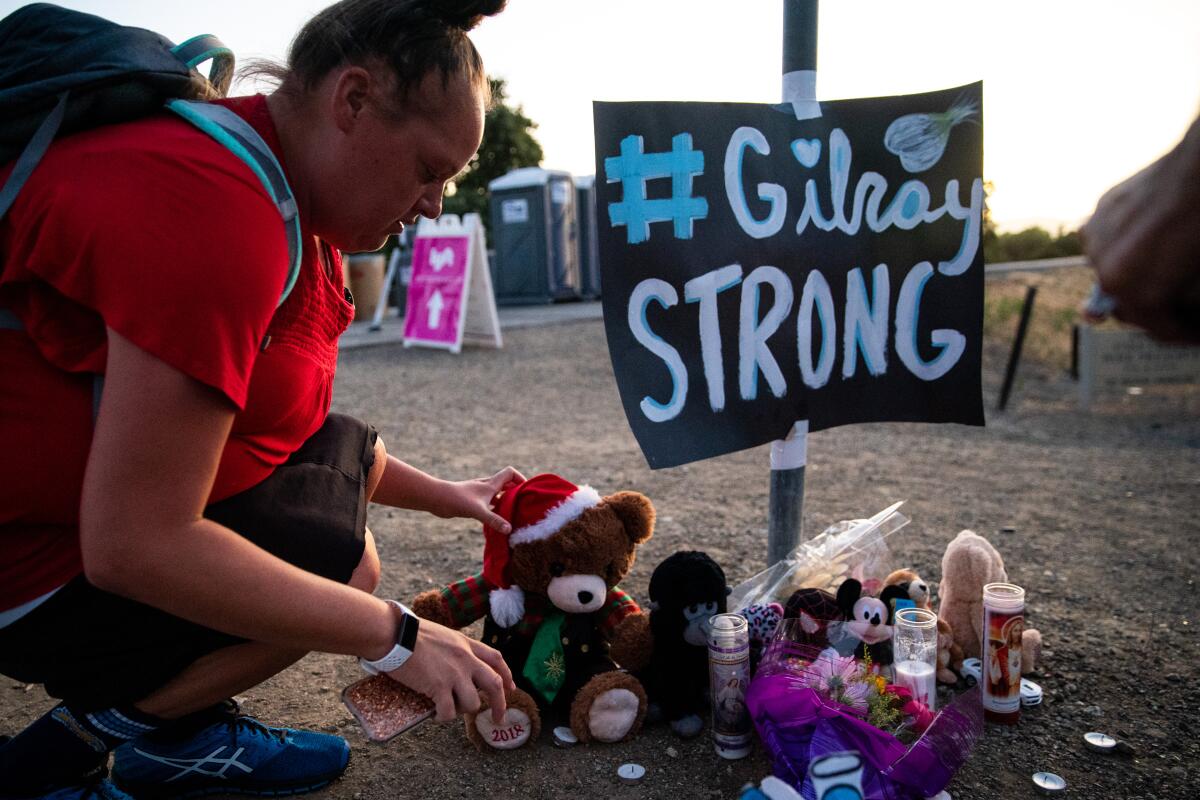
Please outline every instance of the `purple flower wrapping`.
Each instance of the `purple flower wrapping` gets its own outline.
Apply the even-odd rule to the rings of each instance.
[[[806,800],[816,798],[806,775],[812,759],[832,752],[858,750],[864,760],[863,787],[867,800],[919,800],[942,791],[968,758],[984,727],[979,687],[972,688],[939,711],[927,730],[910,747],[872,725],[850,707],[826,698],[805,683],[805,668],[796,660],[815,661],[820,649],[792,643],[773,641],[758,672],[748,687],[746,701],[758,734],[773,761],[775,774],[798,790]]]

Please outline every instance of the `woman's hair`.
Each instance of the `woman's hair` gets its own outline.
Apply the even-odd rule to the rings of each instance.
[[[394,79],[398,105],[402,105],[429,72],[437,69],[445,86],[461,75],[488,100],[489,88],[480,55],[466,34],[485,17],[501,12],[508,0],[342,0],[318,13],[303,27],[291,44],[286,66],[256,63],[243,73],[277,79],[285,91],[308,92],[331,71],[347,63],[367,67],[387,65]]]

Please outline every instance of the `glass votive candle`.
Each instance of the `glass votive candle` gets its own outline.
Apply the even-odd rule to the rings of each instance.
[[[936,686],[937,646],[937,616],[931,611],[920,608],[906,608],[896,612],[893,642],[895,679],[897,684],[908,689],[916,700],[922,703],[931,711],[935,711],[937,698]]]

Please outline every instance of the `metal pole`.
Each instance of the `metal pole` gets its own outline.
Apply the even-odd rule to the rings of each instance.
[[[782,80],[783,102],[792,104],[798,120],[809,119],[822,115],[816,99],[817,33],[818,0],[784,0],[784,32],[782,70]]]
[[[767,564],[775,564],[797,546],[801,535],[808,421],[802,420],[795,423],[787,438],[772,443]],[[784,0],[784,32],[782,70],[782,102],[791,104],[798,120],[815,118],[822,114],[816,98],[817,11],[819,0]]]
[[[1007,365],[998,405],[998,411],[1004,411],[1008,401],[1022,349],[1037,290],[1037,286],[1028,286],[1015,339]]]

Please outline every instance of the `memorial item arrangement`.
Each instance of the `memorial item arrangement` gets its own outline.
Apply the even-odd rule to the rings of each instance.
[[[481,751],[516,749],[537,738],[545,713],[553,726],[568,726],[579,742],[616,742],[635,736],[647,711],[647,697],[640,681],[613,662],[618,650],[631,660],[647,662],[648,630],[635,600],[617,586],[634,562],[637,546],[652,537],[655,515],[650,499],[637,492],[620,491],[602,498],[592,487],[576,485],[556,475],[542,474],[507,488],[496,502],[495,511],[512,524],[511,535],[486,527],[483,571],[418,595],[410,605],[418,616],[458,629],[485,618],[482,640],[502,653],[519,688],[509,693],[505,720],[497,726],[485,708],[464,717],[467,736]]]
[[[624,741],[636,735],[645,721],[663,720],[683,740],[699,736],[708,720],[718,756],[740,759],[760,740],[781,783],[804,797],[814,797],[826,762],[854,754],[864,797],[909,800],[939,795],[968,758],[988,719],[1015,725],[1021,706],[1035,705],[1035,684],[1022,678],[1031,629],[1024,628],[1024,590],[1009,583],[1000,555],[985,538],[964,530],[946,547],[941,584],[931,583],[911,568],[894,569],[886,538],[908,524],[897,504],[867,519],[839,522],[794,550],[787,558],[731,589],[722,566],[702,551],[677,551],[657,565],[650,578],[646,611],[617,586],[634,562],[638,545],[652,537],[656,514],[648,497],[622,490],[606,497],[555,475],[541,475],[505,488],[494,507],[513,527],[510,536],[486,527],[483,571],[420,595],[411,604],[421,617],[458,628],[484,618],[483,640],[500,650],[518,682],[499,726],[485,709],[465,717],[467,737],[482,751],[516,749],[537,738],[544,722],[555,729],[555,744]],[[402,701],[383,675],[349,686],[344,696],[372,740],[385,741],[429,714],[425,703]],[[964,660],[963,631],[988,643]],[[762,647],[757,670],[751,668],[752,643]],[[946,616],[933,613],[935,593]]]
[[[940,793],[967,759],[987,720],[1015,724],[1021,705],[1033,705],[1034,684],[1020,675],[1033,670],[1041,636],[1023,626],[1024,591],[1006,582],[1002,559],[985,538],[964,530],[949,545],[943,558],[944,574],[937,593],[943,609],[950,607],[949,621],[934,612],[934,586],[910,568],[886,570],[891,555],[879,532],[893,533],[906,523],[894,506],[869,519],[838,523],[794,550],[786,559],[733,589],[731,608],[744,608],[776,598],[782,590],[792,589],[784,605],[784,617],[768,641],[745,698],[758,735],[771,759],[776,776],[806,797],[815,795],[809,766],[818,758],[853,750],[862,758],[862,782],[866,797],[923,798]],[[970,636],[995,628],[982,658],[964,659],[959,630]],[[819,568],[834,562],[841,568],[841,580],[832,583]],[[1029,647],[1035,655],[1027,663],[1022,651]]]

